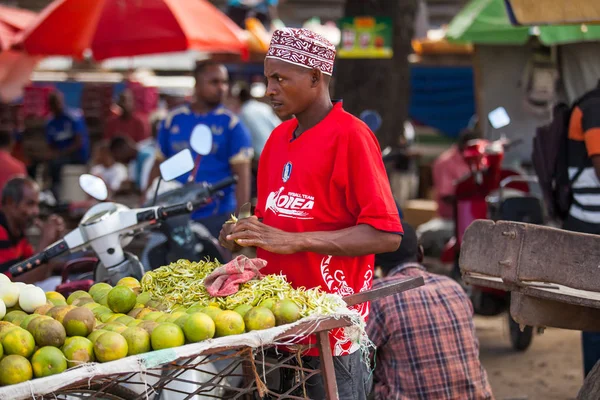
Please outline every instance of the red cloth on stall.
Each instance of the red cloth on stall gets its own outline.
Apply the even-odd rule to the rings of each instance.
[[[204,279],[204,284],[209,294],[214,297],[224,297],[236,293],[239,289],[239,285],[247,282],[253,279],[260,279],[263,275],[258,271],[266,265],[266,261],[258,258],[250,259],[243,255],[240,255],[233,260],[215,270]]]

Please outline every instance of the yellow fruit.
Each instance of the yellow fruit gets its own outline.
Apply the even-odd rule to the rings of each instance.
[[[154,328],[151,334],[151,342],[153,350],[157,350],[181,346],[185,344],[185,337],[181,328],[177,325],[173,323],[164,322]]]
[[[248,331],[267,329],[274,327],[276,324],[276,319],[272,311],[265,307],[258,306],[251,309],[244,317],[245,328]]]
[[[109,330],[97,329],[88,336],[87,339],[89,340],[94,344],[97,338],[101,335]]]
[[[160,323],[164,322],[168,322],[167,319],[169,318],[170,314],[163,314],[163,315],[159,317],[156,321],[156,322]]]
[[[90,297],[82,297],[75,299],[72,304],[74,306],[80,307],[86,304],[98,304]]]
[[[136,294],[136,295],[140,293],[141,289],[141,287],[140,283],[136,278],[132,277],[127,277],[123,278],[117,282],[117,286],[125,286],[131,288]]]
[[[77,307],[70,305],[66,306],[63,307],[65,308],[61,308],[58,312],[56,312],[53,318],[62,324],[66,315],[71,311],[76,309]]]
[[[99,306],[94,308],[92,311],[96,317],[98,317],[102,314],[106,313],[110,313],[112,316],[112,312],[108,307],[101,305]]]
[[[217,337],[233,335],[244,333],[245,329],[244,319],[237,313],[234,311],[226,310],[228,311],[223,311],[215,317],[214,321],[215,323],[215,333]]]
[[[41,315],[35,314],[31,314],[24,318],[20,325],[19,325],[22,329],[26,329],[27,330],[29,323],[34,319],[40,316]]]
[[[187,313],[179,311],[180,312],[172,312],[171,314],[167,314],[167,318],[165,322],[171,322],[173,323],[182,316],[187,314]]]
[[[84,337],[75,336],[66,339],[64,346],[62,347],[62,351],[67,360],[67,366],[70,368],[82,364],[95,361],[93,342],[89,339]]]
[[[106,322],[111,322],[115,321],[119,318],[126,316],[125,314],[121,313],[115,313],[109,318],[108,319]]]
[[[128,346],[128,356],[133,355],[145,353],[151,351],[150,340],[150,335],[147,331],[142,328],[138,327],[130,327],[120,334],[126,339]]]
[[[5,335],[10,331],[16,328],[17,328],[17,326],[11,323],[4,321],[2,321],[2,325],[0,325],[0,343]]]
[[[29,323],[26,329],[33,335],[34,335],[35,330],[40,323],[45,320],[52,320],[52,318],[48,316],[44,315],[37,315],[37,318],[33,318]]]
[[[301,312],[300,308],[292,301],[288,299],[285,299],[278,302],[273,306],[272,310],[276,320],[277,326],[281,325],[288,324],[295,322],[301,318],[300,312]]]
[[[38,309],[34,310],[34,314],[45,315],[48,311],[54,307],[55,307],[54,304],[50,303],[47,303],[47,304],[37,308]]]
[[[33,373],[31,365],[25,357],[17,355],[9,355],[0,360],[0,386],[5,386],[19,383],[27,381],[33,378]]]
[[[260,302],[259,306],[268,308],[268,309],[272,310],[273,307],[278,300],[277,298],[269,298],[267,299],[266,299],[261,302]]]
[[[105,291],[110,291],[111,288],[112,290],[112,286],[107,283],[101,282],[95,284],[91,286],[88,292],[91,297],[94,298],[94,297],[98,292]]]
[[[3,358],[4,354],[3,348],[0,342],[0,361]]]
[[[102,306],[98,303],[94,302],[91,302],[89,303],[84,304],[80,307],[86,308],[92,310],[93,310],[97,308]]]
[[[28,358],[33,354],[36,344],[33,335],[24,329],[17,327],[17,328],[9,331],[2,337],[2,346],[5,354],[10,355],[19,355]]]
[[[56,306],[61,305],[67,305],[67,301],[63,295],[57,292],[53,291],[45,293],[46,297],[47,300]]]
[[[80,307],[68,312],[63,319],[63,325],[68,336],[81,336],[86,337],[94,330],[95,324],[95,317],[91,310],[81,307]]]
[[[137,303],[145,305],[150,301],[152,300],[152,296],[151,293],[147,292],[143,292],[138,295],[136,301]]]
[[[108,292],[107,301],[108,306],[114,313],[127,313],[132,310],[136,303],[136,299],[137,297],[134,291],[130,288],[126,286],[116,286]]]
[[[233,310],[234,311],[241,315],[243,318],[246,314],[246,313],[252,309],[252,306],[248,304],[243,304],[241,305],[240,305]]]
[[[208,339],[213,338],[215,334],[215,322],[207,315],[199,312],[197,313],[190,314],[183,327],[185,338],[192,343]]]
[[[82,297],[91,297],[90,294],[82,290],[79,290],[74,292],[69,295],[66,301],[68,305],[72,305],[72,304],[74,301],[75,300]]]
[[[66,338],[66,332],[62,324],[56,320],[48,319],[38,323],[33,332],[36,344],[41,347],[48,346],[60,347],[63,345]]]
[[[10,322],[16,325],[19,325],[26,316],[27,318],[27,313],[23,312],[25,311],[21,311],[15,310],[17,311],[11,311],[6,314],[3,320],[9,322]]]
[[[150,334],[152,334],[153,330],[159,325],[157,322],[153,321],[142,321],[138,326],[143,329],[147,331]]]
[[[50,346],[44,346],[35,352],[31,359],[31,364],[33,369],[34,377],[39,378],[54,375],[63,372],[67,369],[67,361],[64,354],[58,348]]]
[[[109,318],[110,320],[113,315],[112,311],[108,311],[110,312],[105,312],[97,316],[97,317],[100,321],[104,323],[109,322]]]
[[[136,306],[130,312],[129,311],[127,315],[133,318],[137,318],[139,314],[140,313],[145,309],[142,305],[142,307],[138,307]],[[149,310],[148,312],[150,312]]]
[[[149,308],[144,308],[137,312],[134,318],[139,319],[144,319],[144,317],[150,313],[155,312],[156,312],[156,310]],[[131,316],[133,316],[132,314]]]
[[[209,306],[204,308],[199,312],[201,312],[209,316],[214,320],[216,319],[216,317],[224,311],[219,308],[213,306]]]
[[[135,327],[139,325],[145,321],[134,319],[132,321],[125,325],[128,327]]]
[[[128,325],[130,322],[135,321],[135,318],[131,317],[127,315],[123,315],[115,319],[116,322],[119,322],[125,325]]]
[[[124,324],[114,321],[113,322],[109,322],[101,326],[101,329],[118,333],[120,333],[127,329],[127,328]]]
[[[142,319],[148,321],[155,321],[164,315],[164,313],[159,311],[154,311],[145,315]]]
[[[94,345],[94,353],[97,360],[101,362],[107,362],[117,360],[126,357],[128,352],[128,347],[127,342],[123,336],[115,332],[106,332],[96,338]]]
[[[108,294],[112,288],[113,287],[107,288],[103,287],[94,292],[93,296],[92,297],[94,301],[102,305],[107,306],[107,298]]]
[[[203,305],[195,304],[188,308],[186,311],[188,314],[192,314],[194,313],[201,312],[202,309],[205,308]],[[214,307],[217,308],[219,307]]]
[[[182,315],[173,322],[180,327],[182,330],[191,314],[184,313],[186,314]]]

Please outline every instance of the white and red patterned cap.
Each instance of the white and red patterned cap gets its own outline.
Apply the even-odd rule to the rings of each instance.
[[[273,34],[268,52],[266,57],[269,58],[277,59],[303,67],[312,69],[315,68],[328,75],[332,75],[336,51],[335,46],[322,36],[314,32],[307,29],[286,28],[276,30]]]

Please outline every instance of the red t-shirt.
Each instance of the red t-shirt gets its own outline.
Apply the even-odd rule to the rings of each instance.
[[[11,266],[30,257],[34,254],[33,248],[24,235],[16,236],[12,234],[9,230],[8,224],[4,213],[0,211],[0,273],[6,273]]]
[[[109,140],[116,136],[127,136],[133,139],[136,143],[146,139],[150,136],[150,132],[148,124],[144,122],[143,118],[138,113],[132,115],[129,119],[125,120],[119,115],[113,116],[107,121],[104,134],[104,139]]]
[[[363,122],[343,110],[341,103],[337,103],[329,114],[319,123],[295,139],[293,133],[298,124],[296,119],[284,122],[273,131],[265,146],[260,158],[258,176],[258,200],[256,214],[267,225],[289,232],[334,231],[362,224],[368,224],[379,230],[403,234],[402,228],[381,155],[381,151],[375,136]],[[344,296],[370,289],[372,284],[374,256],[349,257],[331,256],[307,252],[290,255],[274,254],[257,248],[257,256],[269,262],[260,272],[267,274],[283,273],[294,287],[317,288]],[[333,355],[342,355],[354,352],[358,348],[340,337],[341,332],[336,332],[332,342]],[[357,308],[366,319],[369,309],[367,302]],[[313,350],[308,354],[318,354]]]
[[[8,181],[13,178],[20,175],[23,176],[27,176],[27,172],[25,164],[11,155],[10,153],[6,151],[0,150],[0,193],[3,188]]]

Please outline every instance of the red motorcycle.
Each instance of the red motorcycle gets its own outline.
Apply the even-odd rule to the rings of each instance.
[[[505,150],[521,141],[508,141],[504,139],[493,141],[478,139],[468,143],[462,154],[471,171],[455,183],[454,209],[455,235],[446,245],[441,257],[442,263],[454,265],[450,276],[460,282],[470,296],[476,314],[487,316],[495,316],[509,309],[510,305],[510,293],[486,287],[468,286],[462,284],[461,272],[458,264],[460,248],[465,230],[474,220],[481,219],[506,220],[538,224],[544,224],[544,216],[541,199],[531,193],[530,184],[538,182],[536,176],[527,176],[513,170],[502,168]],[[508,314],[511,341],[513,348],[523,352],[530,345],[533,335],[533,327],[526,327],[523,331]]]

